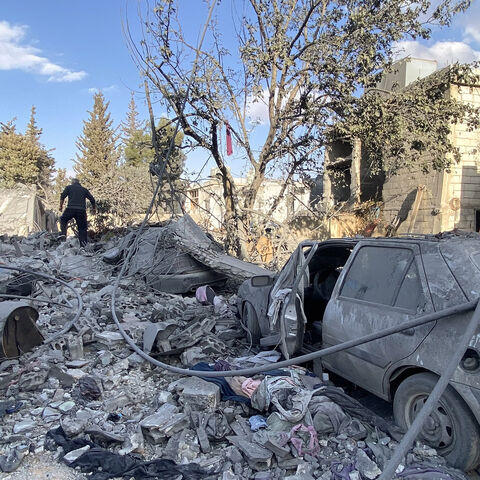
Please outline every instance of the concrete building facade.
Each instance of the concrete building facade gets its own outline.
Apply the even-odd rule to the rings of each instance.
[[[470,130],[466,124],[456,124],[451,127],[450,140],[460,153],[460,162],[453,165],[448,171],[424,173],[420,171],[410,170],[403,170],[388,179],[380,175],[373,177],[368,174],[368,160],[358,140],[333,143],[327,151],[325,166],[324,185],[325,201],[331,206],[344,202],[356,203],[372,199],[381,203],[382,221],[383,225],[391,228],[396,234],[415,233],[436,233],[457,228],[463,230],[480,231],[480,130]],[[390,89],[394,85],[405,86],[432,70],[433,64],[428,60],[423,68],[420,59],[403,59],[395,73],[395,78],[385,78],[379,85]],[[447,95],[480,108],[480,84],[465,85],[451,84]]]
[[[268,217],[269,210],[275,200],[281,192],[284,185],[282,180],[266,178],[259,189],[252,212],[254,221],[258,219],[258,223],[269,222],[281,224],[307,210],[310,198],[310,189],[298,181],[288,185],[284,194],[272,216]],[[209,230],[221,230],[223,224],[225,208],[224,206],[222,182],[217,169],[212,169],[210,177],[203,181],[192,184],[188,190],[185,205],[186,212],[200,225]],[[251,184],[251,179],[249,175],[242,177],[233,178],[239,192],[239,201],[242,201],[242,191]]]

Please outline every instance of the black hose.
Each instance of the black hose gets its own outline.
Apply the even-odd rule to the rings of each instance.
[[[251,368],[227,371],[221,371],[201,372],[172,366],[159,361],[153,358],[140,349],[122,327],[116,315],[112,312],[113,318],[122,336],[132,349],[140,356],[154,365],[173,373],[190,376],[214,378],[236,376],[240,375],[247,376],[266,372],[276,369],[304,363],[366,343],[400,332],[404,330],[426,324],[444,318],[471,310],[477,305],[478,300],[468,302],[439,311],[421,316],[396,326],[387,328],[371,334],[314,352],[269,365],[263,365]]]

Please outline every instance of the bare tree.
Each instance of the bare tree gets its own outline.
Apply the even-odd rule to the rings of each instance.
[[[158,0],[152,13],[144,20],[144,39],[132,46],[137,62],[165,104],[179,121],[188,147],[205,149],[215,161],[222,178],[228,248],[239,255],[246,255],[246,233],[259,189],[270,170],[281,169],[289,179],[294,177],[300,170],[318,165],[332,124],[354,113],[359,91],[378,82],[380,71],[391,66],[393,44],[402,38],[428,38],[431,23],[448,24],[455,12],[467,8],[469,0],[445,0],[429,15],[430,0],[247,0],[242,3],[232,2],[231,23],[227,27],[218,20],[210,22],[208,40],[199,55],[185,109],[184,104],[191,72],[192,58],[198,53],[182,31],[181,6],[172,0]],[[228,127],[237,149],[253,170],[252,182],[241,193],[228,167],[227,157],[219,139],[222,129]],[[250,115],[250,107],[256,103],[265,105],[267,117],[264,140],[260,147],[252,142],[252,131],[258,126]],[[222,35],[227,29],[229,50]],[[219,8],[227,9],[226,2],[219,2]],[[242,9],[240,14],[236,9],[240,4]]]

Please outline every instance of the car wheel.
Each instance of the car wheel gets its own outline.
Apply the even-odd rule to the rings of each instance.
[[[248,301],[243,305],[242,321],[245,328],[249,330],[249,335],[247,332],[247,339],[252,342],[252,345],[259,345],[261,337],[261,333],[257,315],[255,310],[252,304]]]
[[[436,449],[439,454],[445,457],[452,466],[467,471],[477,466],[480,462],[480,429],[476,420],[468,407],[452,386],[448,385],[439,402],[425,422],[419,436],[420,440]],[[396,423],[405,431],[408,429],[421,409],[438,380],[438,376],[430,373],[422,373],[413,375],[402,382],[395,393],[394,402],[394,415]]]

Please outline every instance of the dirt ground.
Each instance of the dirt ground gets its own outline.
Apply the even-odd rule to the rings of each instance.
[[[0,480],[85,480],[88,478],[79,472],[58,461],[52,453],[45,452],[33,455],[31,454],[26,456],[17,470],[11,473],[0,473]]]

